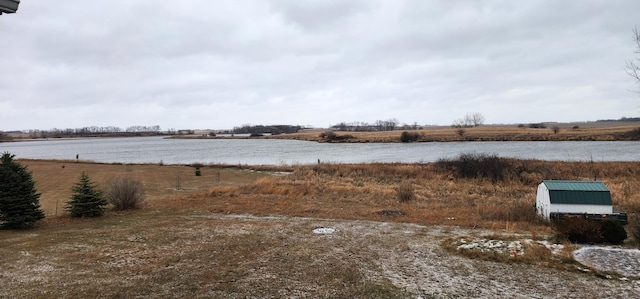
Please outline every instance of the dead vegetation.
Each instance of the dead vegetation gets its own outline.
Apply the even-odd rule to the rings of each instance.
[[[509,159],[504,175],[495,180],[490,177],[464,177],[436,163],[418,164],[321,164],[248,169],[201,165],[202,176],[195,176],[193,167],[172,165],[128,165],[78,163],[66,161],[22,161],[33,173],[48,218],[33,231],[0,231],[0,276],[11,287],[0,289],[0,297],[195,297],[346,297],[357,298],[430,297],[494,297],[499,296],[570,297],[585,291],[604,295],[630,297],[640,296],[638,281],[605,280],[575,271],[566,252],[554,258],[547,247],[522,242],[523,254],[489,257],[473,251],[452,254],[448,246],[460,246],[459,241],[492,234],[495,240],[544,240],[552,231],[548,225],[537,218],[533,209],[537,184],[543,179],[592,179],[595,173],[611,189],[615,208],[636,217],[640,211],[640,162],[552,162]],[[98,219],[70,219],[54,207],[68,198],[79,171],[85,171],[100,185],[114,177],[125,176],[143,181],[146,195],[144,208],[136,211],[110,212]],[[310,232],[319,227],[333,227],[336,234],[316,235]]]
[[[457,175],[455,171],[435,163],[417,164],[323,164],[297,167],[290,175],[278,177],[267,177],[246,185],[233,187],[225,186],[215,187],[202,201],[207,202],[211,210],[233,213],[280,214],[303,216],[312,215],[329,218],[387,220],[380,211],[389,210],[401,211],[393,221],[408,222],[428,225],[441,224],[489,228],[504,227],[507,222],[519,229],[548,231],[548,227],[537,216],[534,209],[536,185],[543,179],[591,179],[594,172],[611,188],[616,209],[632,213],[637,210],[640,197],[633,191],[639,184],[637,175],[640,170],[640,163],[600,162],[551,162],[502,159],[498,164],[509,164],[502,171],[498,180],[490,172],[483,177],[468,178]]]
[[[268,136],[263,138],[304,140],[322,142],[356,142],[360,143],[377,142],[402,142],[404,134],[416,137],[410,141],[425,142],[473,141],[602,141],[625,140],[638,140],[640,131],[638,122],[618,122],[594,122],[558,124],[550,123],[548,128],[544,126],[520,125],[486,125],[461,129],[449,126],[439,126],[427,127],[417,130],[401,130],[368,132],[312,130],[305,130],[297,133]],[[332,138],[326,138],[329,133]]]
[[[42,193],[41,205],[47,217],[65,215],[61,208],[71,195],[71,188],[78,174],[84,171],[103,187],[114,178],[123,177],[143,182],[147,208],[188,209],[237,214],[306,216],[340,219],[355,219],[406,222],[428,225],[455,225],[467,227],[502,228],[508,224],[518,230],[547,232],[551,230],[534,212],[536,186],[543,179],[603,180],[611,190],[615,209],[629,213],[630,219],[637,220],[640,209],[640,162],[555,162],[488,157],[482,164],[483,172],[471,172],[446,161],[420,164],[328,164],[257,167],[253,169],[214,165],[201,165],[201,176],[195,176],[193,167],[174,165],[133,165],[76,163],[72,161],[42,161],[22,160],[32,170],[38,191]],[[633,220],[629,227],[635,227]]]
[[[490,157],[497,167],[489,167],[500,173],[486,172],[470,177],[440,162],[419,164],[328,164],[258,167],[251,169],[214,165],[201,166],[202,176],[195,176],[193,167],[174,165],[128,165],[22,160],[33,174],[37,189],[42,193],[41,205],[47,217],[64,215],[61,208],[71,195],[71,187],[80,172],[84,171],[103,187],[114,178],[123,176],[143,182],[147,208],[189,209],[238,214],[306,216],[340,219],[358,219],[405,222],[429,225],[455,225],[468,227],[503,228],[507,223],[518,230],[547,232],[551,229],[536,216],[534,209],[536,185],[544,179],[602,180],[611,190],[615,209],[629,213],[631,219],[636,219],[640,204],[640,162],[557,162],[509,159]],[[381,211],[398,211],[393,213]]]

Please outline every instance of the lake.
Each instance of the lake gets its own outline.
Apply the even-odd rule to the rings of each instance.
[[[439,142],[417,143],[321,143],[291,140],[261,139],[163,139],[163,137],[132,137],[127,138],[105,138],[61,140],[53,139],[37,141],[0,143],[0,151],[13,153],[18,158],[45,159],[75,159],[77,154],[81,160],[90,160],[98,162],[182,164],[201,163],[238,164],[249,165],[312,164],[318,161],[336,163],[401,162],[405,163],[432,162],[442,158],[451,158],[463,153],[486,153],[500,156],[527,159],[575,161],[640,161],[640,142],[628,141],[579,141],[553,142],[541,141],[515,142]]]

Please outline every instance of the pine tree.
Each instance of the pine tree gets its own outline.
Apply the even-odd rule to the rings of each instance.
[[[106,199],[102,196],[102,193],[90,179],[86,173],[82,172],[77,183],[72,189],[73,193],[69,202],[67,202],[66,209],[72,217],[95,217],[103,215],[105,210],[105,207],[108,203]]]
[[[37,191],[31,174],[27,168],[14,160],[15,155],[5,152],[0,158],[0,227],[13,229],[30,228],[34,226],[37,221],[44,218],[44,213],[40,208],[39,200],[40,195]]]

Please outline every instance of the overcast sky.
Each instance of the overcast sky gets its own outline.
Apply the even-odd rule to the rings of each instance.
[[[163,129],[225,129],[246,124],[285,124],[324,127],[344,121],[372,122],[394,118],[406,124],[448,125],[470,113],[483,113],[487,122],[512,124],[553,121],[568,122],[640,116],[640,99],[635,82],[625,73],[625,61],[635,58],[632,29],[640,24],[640,0],[616,1],[550,1],[318,0],[180,0],[122,0],[100,1],[57,0],[22,0],[17,13],[0,15],[0,130],[71,128],[105,126],[159,125]]]

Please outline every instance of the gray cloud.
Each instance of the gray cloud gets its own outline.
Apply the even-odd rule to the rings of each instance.
[[[159,125],[164,128],[228,128],[245,123],[262,124],[278,123],[323,126],[343,121],[367,121],[394,118],[406,123],[447,125],[469,112],[482,112],[490,123],[522,123],[544,121],[576,121],[637,116],[639,105],[634,83],[624,72],[624,61],[634,56],[631,30],[636,24],[640,1],[419,1],[415,0],[327,1],[248,0],[234,1],[165,1],[123,0],[111,1],[23,0],[17,14],[0,16],[0,130],[101,125]]]

